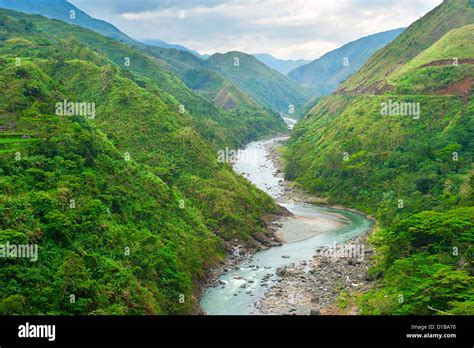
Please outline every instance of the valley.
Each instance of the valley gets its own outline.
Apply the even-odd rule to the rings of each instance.
[[[358,243],[363,246],[365,238],[373,226],[373,222],[359,213],[339,208],[321,206],[305,203],[306,197],[301,197],[297,191],[290,191],[290,183],[284,181],[276,160],[271,155],[272,150],[287,138],[278,137],[269,140],[253,142],[247,145],[242,155],[234,166],[234,170],[244,176],[259,188],[271,196],[282,206],[290,212],[290,216],[282,217],[272,225],[277,226],[274,233],[282,243],[259,251],[247,250],[241,245],[234,245],[233,262],[236,258],[242,261],[224,266],[218,279],[212,279],[201,300],[201,305],[205,313],[213,315],[284,314],[310,315],[312,309],[321,306],[328,307],[334,303],[343,288],[340,284],[348,283],[346,279],[350,273],[352,280],[355,267],[359,268],[359,277],[364,278],[367,268],[363,271],[359,265],[348,265],[349,258],[337,256],[321,258],[340,272],[331,286],[318,276],[321,271],[318,267],[313,268],[313,258],[323,254],[323,250],[340,248],[347,243],[361,237]],[[301,272],[298,278],[293,276],[290,285],[286,284],[286,289],[292,293],[291,297],[284,296],[282,302],[276,301],[272,293],[290,279],[289,274]],[[323,291],[319,295],[318,303],[311,302],[320,287]],[[294,126],[294,120],[286,118],[289,129]],[[253,157],[256,161],[245,161]],[[304,289],[305,284],[312,290]],[[365,258],[364,252],[360,261]]]
[[[0,315],[76,316],[144,316],[204,314],[213,315],[474,315],[474,11],[469,0],[446,0],[407,23],[399,18],[393,27],[352,28],[360,35],[356,41],[337,25],[327,26],[328,33],[313,32],[311,23],[311,38],[289,30],[302,19],[296,13],[274,22],[292,33],[264,41],[263,36],[283,34],[272,30],[210,42],[214,31],[194,40],[195,45],[209,48],[201,53],[174,39],[132,38],[110,23],[95,18],[66,0],[0,0],[0,246],[28,246],[37,251],[34,259],[6,257],[0,260]],[[188,18],[174,18],[182,30],[195,19],[207,22],[201,9]],[[282,60],[263,51],[267,44],[285,56]],[[267,18],[259,18],[252,29],[267,24]],[[297,54],[312,55],[312,59],[289,59]],[[144,24],[142,13],[130,22]],[[232,41],[233,49],[218,53]],[[353,2],[336,2],[344,9]]]

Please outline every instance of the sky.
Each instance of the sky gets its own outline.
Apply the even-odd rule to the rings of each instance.
[[[180,44],[204,54],[222,53],[235,50],[250,53],[268,53],[280,59],[314,59],[349,42],[368,35],[384,31],[408,26],[442,2],[441,0],[203,0],[68,0],[72,3],[92,16],[112,23],[122,31],[137,40],[158,39],[174,44]]]

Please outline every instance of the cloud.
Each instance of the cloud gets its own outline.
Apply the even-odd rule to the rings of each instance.
[[[361,37],[383,31],[407,26],[441,3],[442,0],[336,0],[330,1],[314,0],[137,0],[133,2],[129,0],[69,0],[75,5],[97,18],[107,20],[135,39],[160,39],[172,43],[178,43],[203,53],[225,52],[233,50],[244,51],[248,53],[269,53],[281,58],[296,59],[315,59],[328,51]]]

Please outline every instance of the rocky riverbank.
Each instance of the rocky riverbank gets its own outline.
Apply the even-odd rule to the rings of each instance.
[[[256,305],[255,314],[276,315],[323,315],[346,314],[357,314],[357,308],[353,302],[353,298],[358,294],[370,290],[373,286],[367,274],[373,254],[373,250],[366,247],[366,236],[361,236],[352,241],[336,247],[317,249],[312,261],[284,267],[277,269],[278,282],[267,291],[265,295]]]
[[[255,314],[289,315],[322,315],[345,314],[357,314],[357,308],[353,301],[354,297],[373,288],[375,284],[367,277],[374,251],[371,246],[367,244],[367,239],[371,232],[340,245],[316,250],[312,261],[277,269],[278,282],[269,289],[264,296],[256,305]],[[325,200],[311,195],[290,182],[284,180],[283,167],[280,150],[287,138],[281,138],[276,142],[267,146],[268,157],[274,164],[277,169],[276,175],[280,176],[283,189],[282,202],[300,202],[324,205],[328,204]]]
[[[211,266],[207,270],[206,275],[196,291],[195,300],[196,304],[206,288],[213,288],[224,285],[217,280],[221,275],[227,272],[234,271],[238,272],[239,268],[238,265],[244,261],[251,258],[258,251],[267,249],[272,247],[281,246],[283,242],[280,238],[277,233],[282,226],[283,220],[293,215],[285,208],[280,206],[278,214],[266,218],[265,221],[267,233],[257,233],[248,241],[244,242],[238,239],[225,242],[225,247],[227,254],[225,258],[220,262]],[[193,314],[203,315],[204,313],[198,304],[193,309]]]
[[[357,312],[350,299],[355,293],[365,291],[372,286],[369,282],[367,272],[373,251],[366,245],[367,234],[335,248],[324,248],[314,249],[310,247],[312,239],[306,245],[306,256],[302,258],[292,250],[293,246],[319,234],[342,229],[346,223],[352,222],[345,215],[337,212],[338,209],[325,211],[303,203],[327,205],[325,201],[317,198],[305,192],[292,183],[285,180],[283,176],[280,149],[287,138],[282,137],[261,143],[250,144],[248,152],[257,151],[263,160],[253,165],[242,166],[238,169],[240,173],[272,196],[282,205],[278,215],[266,218],[267,232],[256,234],[251,240],[244,242],[235,239],[226,243],[227,257],[220,263],[211,268],[198,294],[202,295],[204,289],[210,289],[205,298],[205,308],[211,313],[287,314],[304,315],[353,313]],[[270,249],[266,255],[277,255],[286,261],[281,263],[276,259],[262,264],[262,260],[252,258],[258,250]],[[279,251],[283,242],[283,248],[289,248],[287,254]],[[293,256],[295,263],[290,262]]]

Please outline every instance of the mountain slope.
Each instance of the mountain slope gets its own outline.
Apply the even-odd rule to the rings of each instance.
[[[340,93],[356,93],[360,92],[377,93],[383,93],[386,89],[390,87],[385,78],[394,71],[414,58],[421,52],[432,45],[448,32],[453,29],[459,28],[474,22],[474,12],[469,0],[445,0],[442,4],[414,23],[394,41],[371,57],[365,65],[355,74],[350,77],[339,89]]]
[[[118,67],[127,70],[134,75],[137,82],[142,85],[150,85],[165,98],[172,100],[177,111],[184,106],[184,111],[193,116],[194,128],[201,132],[207,140],[218,146],[228,145],[236,146],[263,135],[281,131],[285,129],[284,123],[279,116],[272,113],[258,113],[252,114],[246,113],[240,118],[225,111],[188,88],[178,76],[173,73],[171,64],[154,51],[171,51],[171,54],[185,55],[200,62],[200,59],[187,52],[172,49],[168,50],[152,47],[144,49],[126,45],[79,27],[73,26],[54,20],[50,20],[37,16],[34,24],[45,33],[67,40],[75,40],[103,54]],[[25,15],[25,19],[33,17]]]
[[[0,0],[0,8],[4,8],[32,14],[37,14],[56,19],[75,25],[77,25],[89,29],[105,36],[110,37],[121,42],[129,44],[139,44],[122,32],[110,23],[94,18],[65,0]]]
[[[354,41],[326,54],[320,58],[308,64],[302,66],[292,71],[288,75],[289,77],[312,90],[315,95],[327,95],[336,90],[337,86],[349,76],[355,72],[378,50],[394,40],[405,29],[398,29],[376,34]]]
[[[458,29],[454,29],[450,31],[433,45],[422,52],[406,64],[401,67],[388,76],[388,81],[393,81],[408,72],[430,65],[446,66],[466,63],[474,57],[474,52],[473,45],[470,45],[470,41],[474,38],[474,25],[471,24]]]
[[[363,296],[359,303],[362,314],[435,314],[431,308],[450,314],[474,314],[472,258],[473,226],[472,216],[474,201],[474,117],[473,83],[474,79],[474,38],[472,28],[473,20],[460,28],[460,22],[470,18],[474,12],[466,1],[449,0],[408,28],[408,36],[404,33],[366,63],[356,75],[357,79],[350,79],[337,94],[322,98],[296,127],[286,149],[287,175],[305,188],[326,199],[331,204],[342,204],[356,208],[377,217],[382,229],[371,238],[379,252],[376,266],[370,272],[371,279],[381,279],[376,289]],[[429,45],[422,42],[430,37],[426,30],[432,23],[443,23],[442,30],[446,32]],[[395,64],[393,59],[406,44],[407,37],[411,39],[410,51]],[[461,51],[464,58],[454,65],[451,55]],[[460,245],[460,253],[453,254],[454,245]],[[357,89],[348,89],[353,81],[357,81]],[[454,20],[455,15],[463,13],[462,17]],[[437,34],[439,28],[433,27]]]
[[[284,75],[287,75],[291,71],[303,65],[310,63],[312,61],[306,60],[286,60],[278,59],[269,54],[254,54],[252,55],[269,67],[279,72]]]
[[[131,47],[129,49],[97,36],[91,36],[89,32],[71,27],[64,27],[65,35],[90,45],[96,49],[105,50],[111,59],[120,66],[124,66],[126,58],[130,60],[128,68],[132,72],[152,77],[159,88],[179,99],[181,105],[195,117],[196,127],[212,141],[220,145],[226,144],[236,146],[264,135],[285,130],[285,125],[281,118],[252,101],[244,93],[220,76],[208,70],[203,60],[196,55],[189,52],[172,48],[167,49],[145,45],[132,40],[108,23],[95,19],[63,0],[47,1],[42,0],[38,2],[29,0],[21,0],[13,2],[9,0],[2,0],[5,7],[18,9],[25,12],[42,14],[93,30],[106,36],[125,43]],[[219,85],[220,89],[208,91],[201,85],[197,93],[205,97],[208,101],[186,88],[197,84],[190,79],[195,75],[207,75],[207,80],[214,80],[212,85]],[[186,86],[174,76],[175,74],[191,83]],[[58,26],[49,26],[55,35],[59,35]],[[74,10],[76,15],[75,20],[69,17],[70,10]],[[138,50],[144,53],[137,56]],[[188,69],[197,69],[191,73]],[[49,22],[44,22],[46,29]],[[221,97],[226,94],[226,98]]]
[[[218,106],[226,110],[237,114],[248,113],[252,113],[256,116],[260,114],[265,114],[271,119],[273,114],[270,110],[266,110],[262,107],[249,96],[234,84],[215,71],[210,70],[208,63],[189,52],[173,49],[152,48],[148,47],[147,52],[165,62],[164,68],[178,75],[187,86]]]
[[[225,54],[214,54],[205,61],[209,69],[216,71],[235,84],[258,103],[281,113],[288,113],[291,105],[297,108],[302,105],[309,99],[309,95],[295,82],[268,67],[254,57],[240,52],[229,52]]]
[[[181,45],[175,44],[170,44],[164,41],[157,39],[153,39],[151,40],[147,40],[141,41],[145,44],[150,46],[154,46],[162,48],[172,49],[176,49],[181,51],[185,51],[193,54],[197,56],[197,57],[201,57],[201,55],[196,51],[187,48]]]
[[[0,313],[5,314],[181,314],[196,310],[197,300],[193,297],[208,265],[223,258],[226,241],[238,238],[251,243],[254,233],[265,231],[265,219],[278,210],[271,198],[234,173],[228,164],[218,162],[216,151],[193,127],[195,121],[192,115],[179,113],[179,100],[159,89],[153,81],[154,76],[163,76],[170,85],[181,82],[161,71],[159,65],[152,64],[153,60],[130,48],[86,30],[42,17],[1,10],[0,15],[0,160],[0,242],[38,244],[40,253],[37,263],[32,264],[27,260],[1,260]],[[63,104],[64,100],[94,105],[94,115],[58,113],[57,103]],[[114,54],[121,58],[125,52],[135,63],[142,62],[143,75],[135,74],[113,62]],[[155,74],[146,78],[146,64],[150,64]],[[95,46],[82,44],[78,39],[94,42]]]

